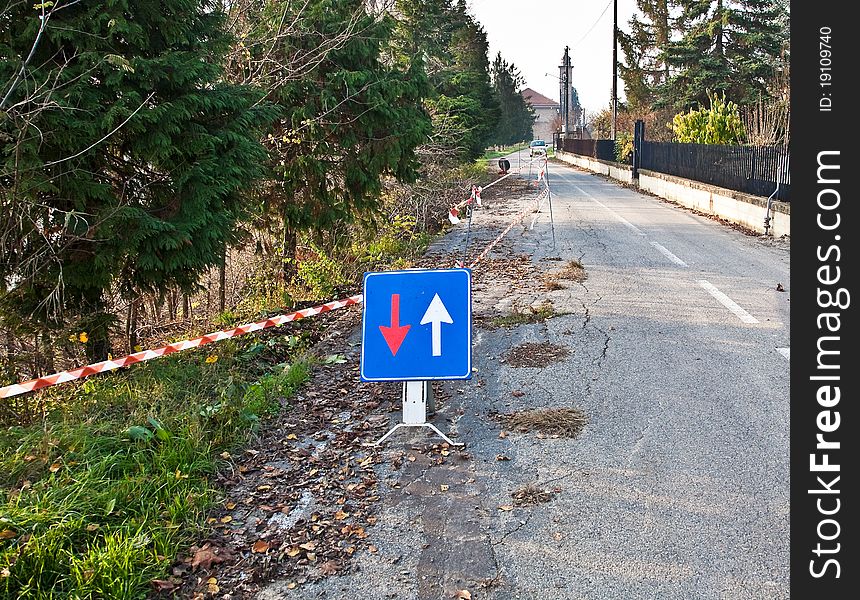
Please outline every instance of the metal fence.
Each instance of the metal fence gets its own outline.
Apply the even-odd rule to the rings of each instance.
[[[789,150],[782,147],[712,145],[642,141],[640,168],[694,180],[753,195],[769,197],[776,190],[775,198],[787,202],[790,198]]]
[[[579,139],[563,139],[559,138],[557,141],[557,148],[560,142],[560,149],[564,151],[608,161],[615,161],[615,144],[613,140]]]

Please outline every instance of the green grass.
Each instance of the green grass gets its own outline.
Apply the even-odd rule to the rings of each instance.
[[[499,158],[520,150],[528,151],[528,143],[517,144],[503,147],[502,150],[487,150],[482,157],[483,160],[490,160]]]
[[[50,411],[40,423],[0,430],[0,598],[132,599],[146,597],[153,579],[163,578],[177,554],[200,535],[206,512],[220,496],[210,481],[218,466],[219,454],[242,444],[264,416],[274,413],[309,377],[309,362],[298,358],[290,365],[275,362],[301,349],[294,336],[271,336],[268,341],[222,342],[207,352],[197,351],[175,355],[134,367],[125,372],[91,379],[72,387],[56,388],[48,393]]]
[[[490,326],[494,328],[500,327],[505,328],[512,328],[524,324],[529,324],[542,322],[556,315],[554,308],[550,303],[545,303],[535,309],[529,307],[528,312],[522,312],[515,310],[512,314],[495,318],[490,321]]]

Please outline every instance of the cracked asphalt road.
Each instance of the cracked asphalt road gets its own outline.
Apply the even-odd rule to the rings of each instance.
[[[753,236],[590,174],[551,161],[549,166],[556,248],[545,209],[531,230],[529,216],[474,270],[474,378],[466,382],[444,382],[435,424],[467,445],[462,452],[431,445],[440,441],[421,433],[396,433],[380,452],[381,505],[377,524],[367,532],[377,551],[357,556],[354,571],[289,590],[282,581],[265,589],[259,598],[391,598],[437,600],[468,590],[472,599],[788,599],[789,535],[789,251],[788,242]],[[576,440],[509,431],[506,436],[493,414],[527,409],[571,407],[584,411],[589,422]],[[474,213],[472,238],[476,255],[538,192],[515,199],[485,193],[484,208]],[[506,365],[505,354],[525,343],[550,343],[570,350],[547,368]],[[539,307],[549,300],[556,314],[543,322],[491,328],[493,318]],[[558,491],[548,503],[515,507],[510,494],[527,484]],[[559,272],[571,260],[580,260],[588,276],[581,282],[559,279],[562,289],[548,289],[540,275]],[[466,231],[460,226],[430,248],[430,257],[458,256]]]

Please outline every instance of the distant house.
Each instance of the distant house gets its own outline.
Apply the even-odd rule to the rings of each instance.
[[[559,103],[529,88],[525,88],[520,93],[527,104],[534,110],[536,117],[533,127],[533,137],[536,139],[543,139],[550,143],[552,142],[553,134],[557,129],[560,107]]]

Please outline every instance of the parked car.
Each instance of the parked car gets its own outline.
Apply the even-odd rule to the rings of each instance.
[[[532,140],[529,145],[530,157],[541,156],[546,156],[547,152],[546,142],[540,139]]]

